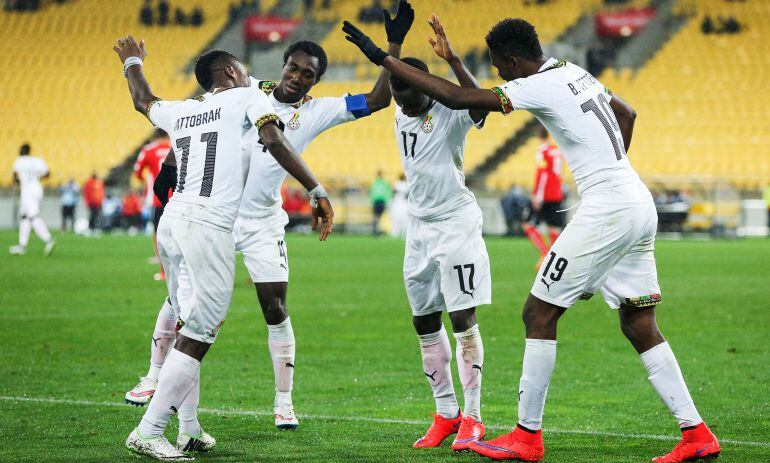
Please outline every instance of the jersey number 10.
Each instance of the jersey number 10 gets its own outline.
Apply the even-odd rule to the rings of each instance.
[[[212,191],[215,166],[216,148],[218,137],[218,132],[209,132],[201,134],[200,141],[206,143],[206,151],[203,177],[199,196],[210,197]],[[181,156],[179,170],[179,177],[176,192],[180,193],[184,191],[190,148],[191,137],[187,136],[176,140],[176,146],[181,152]]]
[[[582,113],[593,112],[602,124],[609,137],[615,153],[617,160],[621,160],[624,153],[625,155],[625,148],[623,144],[619,139],[622,140],[622,136],[620,129],[613,112],[604,94],[601,93],[597,95],[598,104],[594,99],[590,99],[581,104]]]

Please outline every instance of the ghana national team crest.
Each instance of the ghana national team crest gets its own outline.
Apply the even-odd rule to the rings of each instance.
[[[287,125],[290,130],[297,130],[300,126],[299,118],[300,116],[299,112],[295,112],[292,118],[288,123]]]
[[[431,133],[434,127],[432,121],[432,115],[428,114],[422,124],[421,130],[425,133]]]

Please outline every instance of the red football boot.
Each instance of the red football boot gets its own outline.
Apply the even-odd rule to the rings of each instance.
[[[460,412],[456,418],[448,419],[443,417],[439,414],[435,412],[433,423],[427,431],[424,436],[419,439],[413,444],[412,448],[427,448],[438,447],[445,438],[453,434],[457,433],[462,421],[462,415]]]
[[[474,441],[470,443],[469,448],[479,454],[495,460],[515,460],[536,462],[541,461],[544,455],[544,448],[541,429],[534,432],[529,431],[518,426],[510,433],[489,441]]]
[[[710,430],[704,422],[696,426],[682,430],[683,438],[674,448],[671,452],[664,456],[652,458],[652,462],[657,463],[673,463],[703,461],[709,461],[715,459],[719,456],[721,450],[720,445],[716,437]]]
[[[454,441],[451,445],[452,450],[459,451],[468,450],[471,442],[483,439],[485,435],[485,429],[482,423],[469,416],[463,416],[457,435]]]

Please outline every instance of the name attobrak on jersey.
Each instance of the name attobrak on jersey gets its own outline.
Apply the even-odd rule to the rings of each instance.
[[[248,171],[250,150],[246,149],[246,145],[263,125],[279,119],[265,94],[255,87],[237,87],[182,101],[156,101],[149,107],[148,116],[153,124],[167,132],[170,136],[178,167],[177,189],[167,206],[164,213],[194,222],[231,230],[238,211]]]
[[[307,95],[297,103],[281,103],[275,97],[273,91],[278,83],[270,81],[260,81],[251,77],[251,87],[258,89],[268,100],[280,118],[279,126],[298,153],[302,153],[312,141],[324,131],[338,125],[370,114],[364,95],[314,98]],[[269,153],[254,132],[248,142],[252,148],[248,177],[242,202],[239,211],[239,216],[249,219],[270,216],[281,211],[281,197],[280,190],[287,173]]]

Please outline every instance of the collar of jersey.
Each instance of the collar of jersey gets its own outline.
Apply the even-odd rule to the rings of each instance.
[[[284,103],[277,100],[273,94],[274,89],[278,86],[278,82],[272,81],[260,81],[259,84],[260,89],[268,96],[272,96],[279,104],[284,105],[290,106],[296,109],[313,99],[313,97],[309,95],[305,95],[301,100],[295,103]]]
[[[562,67],[566,65],[566,61],[562,60],[558,60],[552,57],[548,59],[538,71],[538,73],[542,73],[556,68]]]

